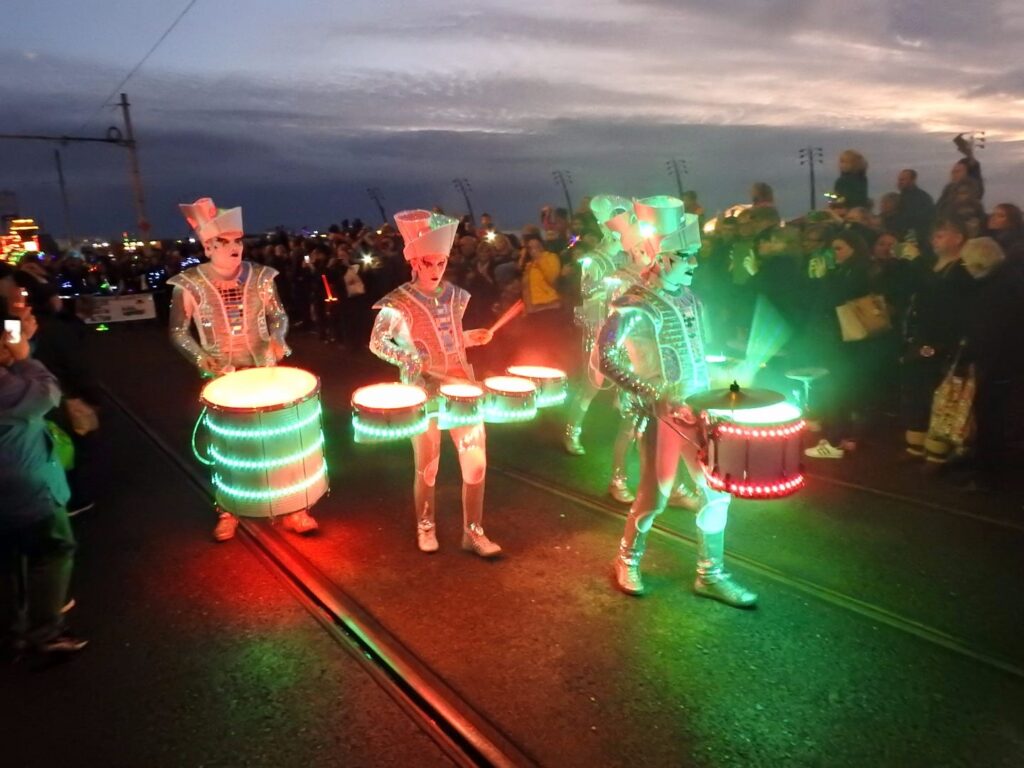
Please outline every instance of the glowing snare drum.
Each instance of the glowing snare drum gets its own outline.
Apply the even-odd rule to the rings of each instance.
[[[536,387],[533,382],[519,376],[494,376],[484,379],[486,393],[484,407],[485,421],[493,423],[505,423],[530,420],[536,416]]]
[[[355,443],[381,443],[413,437],[427,431],[428,417],[426,412],[427,394],[421,387],[397,383],[380,383],[359,388],[353,393],[351,401],[353,412],[352,419]]]
[[[743,498],[779,498],[794,493],[804,486],[801,439],[805,423],[798,408],[788,403],[779,403],[774,405],[742,410],[709,410],[704,413],[702,421],[707,441],[704,470],[710,486]]]
[[[209,382],[202,390],[201,401],[207,410],[204,420],[210,436],[209,452],[213,460],[217,504],[226,511],[242,516],[263,517],[292,513],[312,506],[328,489],[327,467],[324,459],[319,380],[309,372],[293,367],[267,367],[234,372]]]
[[[567,396],[567,376],[565,372],[556,368],[542,366],[522,365],[516,365],[507,367],[506,372],[510,375],[527,379],[534,383],[537,389],[536,406],[542,408],[558,405],[564,402]]]
[[[440,385],[439,391],[441,400],[438,418],[438,424],[441,429],[450,429],[454,427],[467,426],[480,423],[484,420],[483,406],[484,396],[484,390],[477,385],[465,383],[457,383]]]

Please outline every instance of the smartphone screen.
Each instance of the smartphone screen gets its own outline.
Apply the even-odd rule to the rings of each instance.
[[[21,321],[17,319],[4,319],[4,331],[8,335],[10,343],[20,343],[21,339]]]

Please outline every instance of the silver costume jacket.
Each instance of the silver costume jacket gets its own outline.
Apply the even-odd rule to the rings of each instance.
[[[288,355],[291,351],[285,342],[288,326],[288,319],[275,288],[274,277],[278,274],[276,269],[244,260],[236,285],[226,289],[217,286],[219,279],[208,263],[198,265],[170,278],[167,282],[174,287],[170,317],[170,331],[173,344],[191,362],[198,367],[204,356],[213,357],[218,372],[228,367],[262,367],[276,364],[270,349],[270,339],[276,340]],[[198,344],[192,336],[190,330],[193,320],[198,334]]]
[[[462,319],[471,295],[463,289],[444,280],[437,295],[427,295],[418,290],[412,282],[404,284],[389,293],[373,306],[379,310],[371,335],[370,349],[375,355],[399,368],[402,383],[425,386],[424,372],[472,380],[473,371],[466,358]]]

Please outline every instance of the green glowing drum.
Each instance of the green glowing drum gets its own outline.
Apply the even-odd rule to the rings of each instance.
[[[217,505],[224,510],[236,515],[255,517],[272,517],[310,508],[328,489],[327,468],[323,453],[324,435],[322,428],[319,379],[309,372],[293,367],[266,367],[233,372],[208,383],[202,390],[201,401],[207,410],[204,420],[209,436]]]
[[[484,419],[483,407],[484,395],[484,390],[475,384],[465,383],[442,384],[439,389],[440,405],[438,416],[438,424],[441,429],[448,429],[481,423]]]
[[[702,459],[703,468],[710,486],[741,498],[772,499],[790,495],[803,487],[802,440],[805,424],[800,409],[789,403],[781,402],[768,406],[735,410],[711,409],[703,412],[701,421],[706,445]]]
[[[536,401],[537,408],[543,408],[562,404],[566,400],[568,389],[566,372],[556,368],[530,365],[512,365],[505,370],[508,375],[527,379],[535,384],[537,390]]]
[[[427,405],[428,399],[426,392],[419,386],[396,383],[379,383],[359,388],[352,395],[351,404],[353,412],[352,420],[355,442],[363,444],[382,443],[411,438],[425,432],[428,425]]]
[[[537,410],[536,399],[536,386],[530,380],[516,376],[493,376],[484,379],[485,395],[484,411],[485,421],[492,423],[508,423],[526,421],[535,418]]]

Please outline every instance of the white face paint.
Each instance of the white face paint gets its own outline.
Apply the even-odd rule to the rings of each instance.
[[[416,260],[413,265],[415,272],[415,285],[422,291],[426,293],[432,293],[438,288],[444,274],[448,261],[448,256],[441,254],[428,254]]]
[[[669,253],[661,253],[659,257],[662,281],[667,287],[687,287],[692,284],[693,274],[698,266],[697,254]]]
[[[243,251],[242,234],[229,232],[219,235],[204,243],[205,252],[216,272],[223,275],[229,276],[234,274],[240,266]]]

